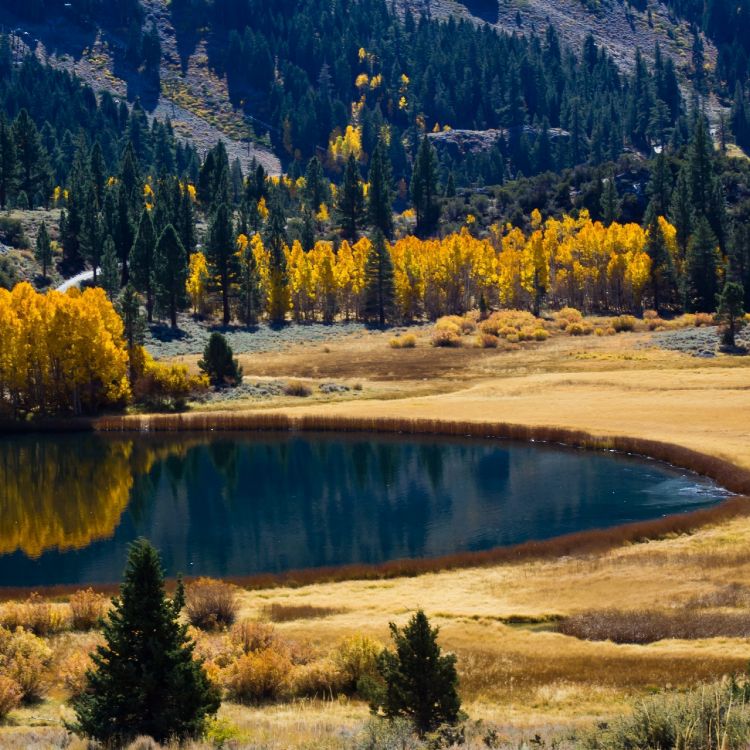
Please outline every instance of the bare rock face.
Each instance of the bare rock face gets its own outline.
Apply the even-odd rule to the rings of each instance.
[[[436,133],[430,133],[429,137],[435,148],[442,152],[446,152],[455,159],[471,154],[479,154],[490,150],[511,136],[518,137],[525,135],[533,143],[542,130],[531,126],[519,126],[509,129],[498,129],[476,130],[455,129]],[[551,128],[546,132],[551,141],[563,138],[569,138],[570,134],[566,131],[558,128]]]

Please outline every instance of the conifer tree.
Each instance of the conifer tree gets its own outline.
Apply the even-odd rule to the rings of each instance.
[[[369,224],[376,230],[380,232],[389,240],[393,235],[393,221],[392,206],[394,197],[392,183],[392,173],[385,143],[380,138],[372,156],[369,173],[369,187],[367,208]]]
[[[744,303],[745,291],[742,285],[737,282],[728,279],[724,285],[721,293],[717,298],[717,308],[716,317],[722,328],[722,345],[729,349],[734,349],[736,345],[735,337],[738,331],[746,324]]]
[[[35,258],[42,267],[42,276],[43,280],[47,281],[47,272],[52,260],[52,248],[45,221],[42,221],[38,231],[35,247]]]
[[[670,219],[676,228],[677,236],[677,242],[683,260],[687,253],[689,240],[692,233],[693,221],[693,213],[689,179],[687,167],[683,167],[680,171],[675,189],[672,196],[670,211]]]
[[[147,319],[149,323],[153,322],[154,294],[154,256],[157,240],[151,216],[151,212],[144,208],[141,214],[138,228],[130,255],[131,273],[131,279],[135,289],[146,295],[146,305]]]
[[[620,209],[619,197],[617,192],[615,176],[612,172],[604,184],[601,201],[602,218],[605,225],[608,226],[617,220]]]
[[[715,309],[718,286],[718,275],[717,241],[705,217],[701,216],[698,220],[694,234],[690,242],[686,259],[686,308],[691,312],[710,312]]]
[[[364,222],[365,205],[363,187],[361,181],[359,169],[354,155],[350,154],[347,161],[341,186],[339,190],[337,204],[337,212],[343,237],[351,242],[355,242],[358,238],[358,233]]]
[[[365,319],[382,327],[393,319],[395,307],[395,297],[394,270],[391,256],[382,233],[377,231],[374,237],[372,247],[365,265],[364,315]]]
[[[227,385],[239,385],[242,380],[242,369],[239,365],[238,360],[233,357],[233,352],[225,336],[217,332],[213,332],[204,350],[203,357],[198,363],[199,369],[207,375],[212,385],[219,387]]]
[[[231,319],[230,297],[232,285],[236,279],[237,269],[236,243],[234,238],[231,214],[227,203],[219,204],[210,220],[207,239],[206,256],[214,276],[218,279],[221,290],[223,314],[223,325],[227,326]]]
[[[317,213],[321,205],[327,202],[327,188],[322,166],[317,156],[313,156],[308,163],[305,174],[305,180],[304,199],[309,210],[314,213]]]
[[[3,113],[0,113],[0,209],[4,210],[15,192],[18,174],[18,166],[14,141],[12,131],[7,122]]]
[[[140,300],[136,289],[132,284],[128,284],[122,291],[117,305],[118,311],[123,322],[123,332],[129,356],[129,378],[132,387],[136,379],[137,347],[142,346],[145,338],[146,322],[141,310]]]
[[[648,228],[648,238],[646,246],[646,251],[651,261],[650,277],[654,308],[658,313],[664,305],[673,301],[675,287],[674,266],[658,219],[654,216]]]
[[[412,721],[416,730],[421,737],[445,724],[456,724],[460,718],[460,699],[457,692],[458,678],[456,670],[456,656],[443,654],[437,640],[439,629],[430,627],[428,619],[423,611],[419,610],[401,631],[393,622],[390,627],[396,653],[387,650],[382,653],[379,659],[378,669],[385,682],[384,694],[377,697],[373,705],[375,711],[381,710],[387,718],[405,717]]]
[[[80,251],[82,255],[89,263],[92,269],[95,283],[98,265],[100,266],[103,241],[103,227],[98,208],[98,203],[93,185],[89,182],[85,188],[82,210],[80,237]]]
[[[110,236],[107,236],[104,242],[101,264],[101,272],[99,280],[99,285],[104,289],[111,300],[115,299],[120,289],[120,271],[116,252],[114,242]]]
[[[156,301],[160,309],[168,313],[172,328],[177,329],[177,312],[186,304],[186,282],[188,274],[188,256],[172,225],[168,225],[159,238],[154,253],[154,270],[153,274]]]
[[[193,644],[187,636],[187,627],[178,621],[184,598],[181,582],[174,600],[170,600],[165,596],[164,576],[158,553],[146,540],[141,539],[132,544],[119,597],[115,598],[103,629],[104,643],[93,656],[94,667],[86,674],[87,688],[73,703],[77,721],[72,728],[78,733],[109,745],[124,745],[138,736],[148,736],[160,743],[197,738],[203,734],[207,718],[215,714],[221,704],[218,692],[209,682],[202,665],[194,659]]]
[[[415,160],[410,187],[412,203],[416,214],[416,234],[424,238],[434,233],[440,218],[440,207],[438,196],[437,156],[434,148],[431,144],[426,134],[422,140]]]
[[[106,183],[106,167],[101,146],[98,139],[92,147],[89,160],[89,171],[98,206],[102,206],[104,198],[104,191]]]
[[[29,201],[27,208],[33,207],[35,196],[40,195],[46,203],[49,192],[49,186],[50,174],[47,154],[42,143],[38,129],[26,109],[21,109],[12,127],[14,144],[18,165],[18,185],[19,191],[25,193]]]

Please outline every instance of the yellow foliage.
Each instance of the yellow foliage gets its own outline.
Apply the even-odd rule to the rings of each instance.
[[[329,156],[333,162],[345,162],[351,154],[358,160],[362,159],[362,135],[360,126],[351,124],[347,126],[343,135],[338,131],[334,131],[329,141]]]
[[[16,412],[72,412],[77,414],[127,402],[130,395],[128,379],[128,354],[123,335],[123,322],[101,288],[88,289],[82,293],[74,289],[65,294],[54,291],[44,294],[37,293],[28,283],[21,283],[10,292],[0,289],[0,328],[4,343],[0,350],[0,406]]]
[[[186,290],[191,302],[194,314],[203,314],[206,312],[208,289],[210,278],[207,261],[205,255],[201,252],[197,252],[190,255],[188,277],[186,283]],[[241,241],[244,237],[244,245],[246,248],[248,240],[243,234],[237,240],[238,248],[243,249]]]

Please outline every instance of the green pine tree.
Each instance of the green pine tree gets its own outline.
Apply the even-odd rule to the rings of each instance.
[[[0,209],[4,210],[14,195],[17,186],[18,168],[15,145],[11,128],[7,124],[4,114],[0,112]]]
[[[617,190],[615,176],[612,172],[609,177],[604,182],[601,203],[602,216],[604,223],[608,226],[617,220],[620,210],[619,196]]]
[[[351,242],[356,242],[359,230],[364,222],[365,204],[363,188],[358,167],[354,155],[350,154],[347,161],[340,190],[339,191],[336,209],[343,237]]]
[[[136,348],[143,345],[145,337],[146,321],[141,312],[141,303],[136,289],[132,284],[128,284],[123,290],[118,301],[117,308],[123,322],[124,335],[129,355],[129,378],[132,386],[136,379],[135,364],[137,360]]]
[[[150,324],[153,320],[154,296],[154,256],[157,240],[150,211],[144,208],[141,214],[138,228],[130,254],[131,280],[136,290],[146,295],[146,305],[147,319]]]
[[[206,249],[206,257],[213,275],[218,279],[221,291],[223,315],[223,325],[227,326],[231,319],[230,297],[233,284],[236,278],[237,270],[236,242],[234,237],[231,213],[227,204],[223,203],[218,205],[210,220],[208,231]]]
[[[181,583],[174,599],[170,601],[165,594],[164,576],[158,553],[147,541],[141,539],[131,545],[119,597],[115,598],[103,629],[104,643],[93,656],[94,667],[87,673],[87,689],[73,701],[77,721],[72,728],[78,733],[108,745],[123,745],[138,736],[148,736],[160,743],[200,737],[204,732],[207,719],[216,713],[220,704],[218,692],[210,683],[200,663],[194,659],[193,644],[187,636],[187,627],[178,621],[184,598]]]
[[[693,221],[693,211],[688,171],[685,166],[680,171],[672,197],[669,216],[676,229],[677,235],[677,243],[683,260],[686,256],[689,240],[692,233]]]
[[[393,319],[395,308],[394,270],[391,255],[381,232],[377,231],[373,240],[373,245],[366,262],[365,271],[364,304],[363,312],[366,320],[377,324],[382,327]]]
[[[710,312],[714,310],[718,291],[718,264],[717,241],[705,217],[699,217],[695,232],[690,242],[686,259],[686,308],[691,312]]]
[[[168,313],[172,328],[177,329],[177,312],[186,304],[186,284],[188,273],[188,256],[173,226],[169,224],[159,237],[154,254],[154,266],[153,275],[156,301],[160,309]]]
[[[104,242],[101,265],[101,271],[99,279],[99,284],[107,293],[110,299],[115,299],[119,292],[120,288],[120,271],[114,243],[111,237],[107,236]]]
[[[49,196],[50,180],[51,175],[48,162],[48,155],[42,143],[38,129],[26,109],[21,109],[14,122],[12,129],[15,149],[18,165],[18,183],[19,191],[24,192],[29,200],[28,208],[33,207],[36,196],[41,195],[45,202]]]
[[[369,187],[367,209],[369,224],[376,230],[380,232],[389,240],[393,235],[393,217],[392,206],[394,198],[392,183],[392,170],[385,143],[380,138],[372,156],[369,173]]]
[[[422,140],[414,164],[410,187],[412,204],[416,214],[416,234],[423,238],[435,233],[440,217],[440,204],[438,198],[438,192],[437,155],[426,134]]]
[[[43,220],[38,231],[35,247],[35,258],[42,267],[42,279],[47,282],[47,271],[52,262],[52,248],[51,243],[45,222]]]
[[[227,341],[226,337],[217,332],[213,332],[204,350],[203,357],[198,363],[199,369],[208,376],[211,384],[217,387],[229,385],[235,386],[240,384],[242,380],[242,369],[239,365],[238,360],[233,358],[233,351]]]
[[[745,291],[742,285],[735,281],[727,280],[720,294],[717,298],[717,308],[716,317],[722,328],[722,345],[730,350],[736,348],[736,342],[735,338],[738,331],[746,324],[744,303]]]
[[[269,212],[266,223],[266,233],[265,242],[268,248],[270,257],[269,262],[269,314],[272,324],[280,324],[284,322],[289,305],[288,276],[285,249],[287,243],[286,224],[286,218],[279,195],[275,192],[271,197]]]
[[[239,291],[238,318],[246,325],[252,325],[257,322],[261,312],[263,303],[262,297],[261,278],[253,248],[252,243],[248,242],[240,257],[238,279]]]
[[[651,261],[650,277],[654,308],[658,313],[665,305],[673,301],[675,287],[674,267],[658,218],[654,216],[648,228],[648,237],[646,247],[646,251]]]
[[[385,684],[382,694],[376,697],[372,707],[374,711],[382,711],[387,718],[405,717],[412,721],[416,730],[421,737],[445,724],[456,724],[460,719],[460,699],[457,692],[458,678],[456,670],[456,656],[443,654],[437,640],[438,629],[430,627],[428,619],[423,611],[419,610],[401,631],[394,623],[390,624],[391,633],[395,646],[395,653],[387,650],[380,656],[378,667]]]

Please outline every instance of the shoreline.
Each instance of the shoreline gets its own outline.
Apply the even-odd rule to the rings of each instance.
[[[224,579],[250,591],[280,587],[295,588],[316,584],[363,580],[382,580],[411,577],[446,571],[601,553],[625,545],[660,539],[668,535],[692,533],[702,527],[750,514],[750,471],[726,460],[675,444],[635,437],[597,435],[582,430],[501,422],[427,419],[369,418],[280,412],[211,413],[207,412],[110,417],[35,423],[14,432],[7,431],[5,423],[0,423],[0,435],[76,432],[163,434],[185,432],[330,432],[455,437],[508,440],[556,445],[580,449],[614,452],[657,461],[710,478],[734,495],[710,508],[674,514],[657,519],[580,532],[481,551],[458,553],[432,558],[401,559],[375,564],[358,564],[229,577]],[[63,597],[87,585],[64,585],[40,587],[0,587],[0,601],[19,598],[35,591],[48,598]],[[92,588],[103,593],[116,593],[119,584],[91,584]]]

